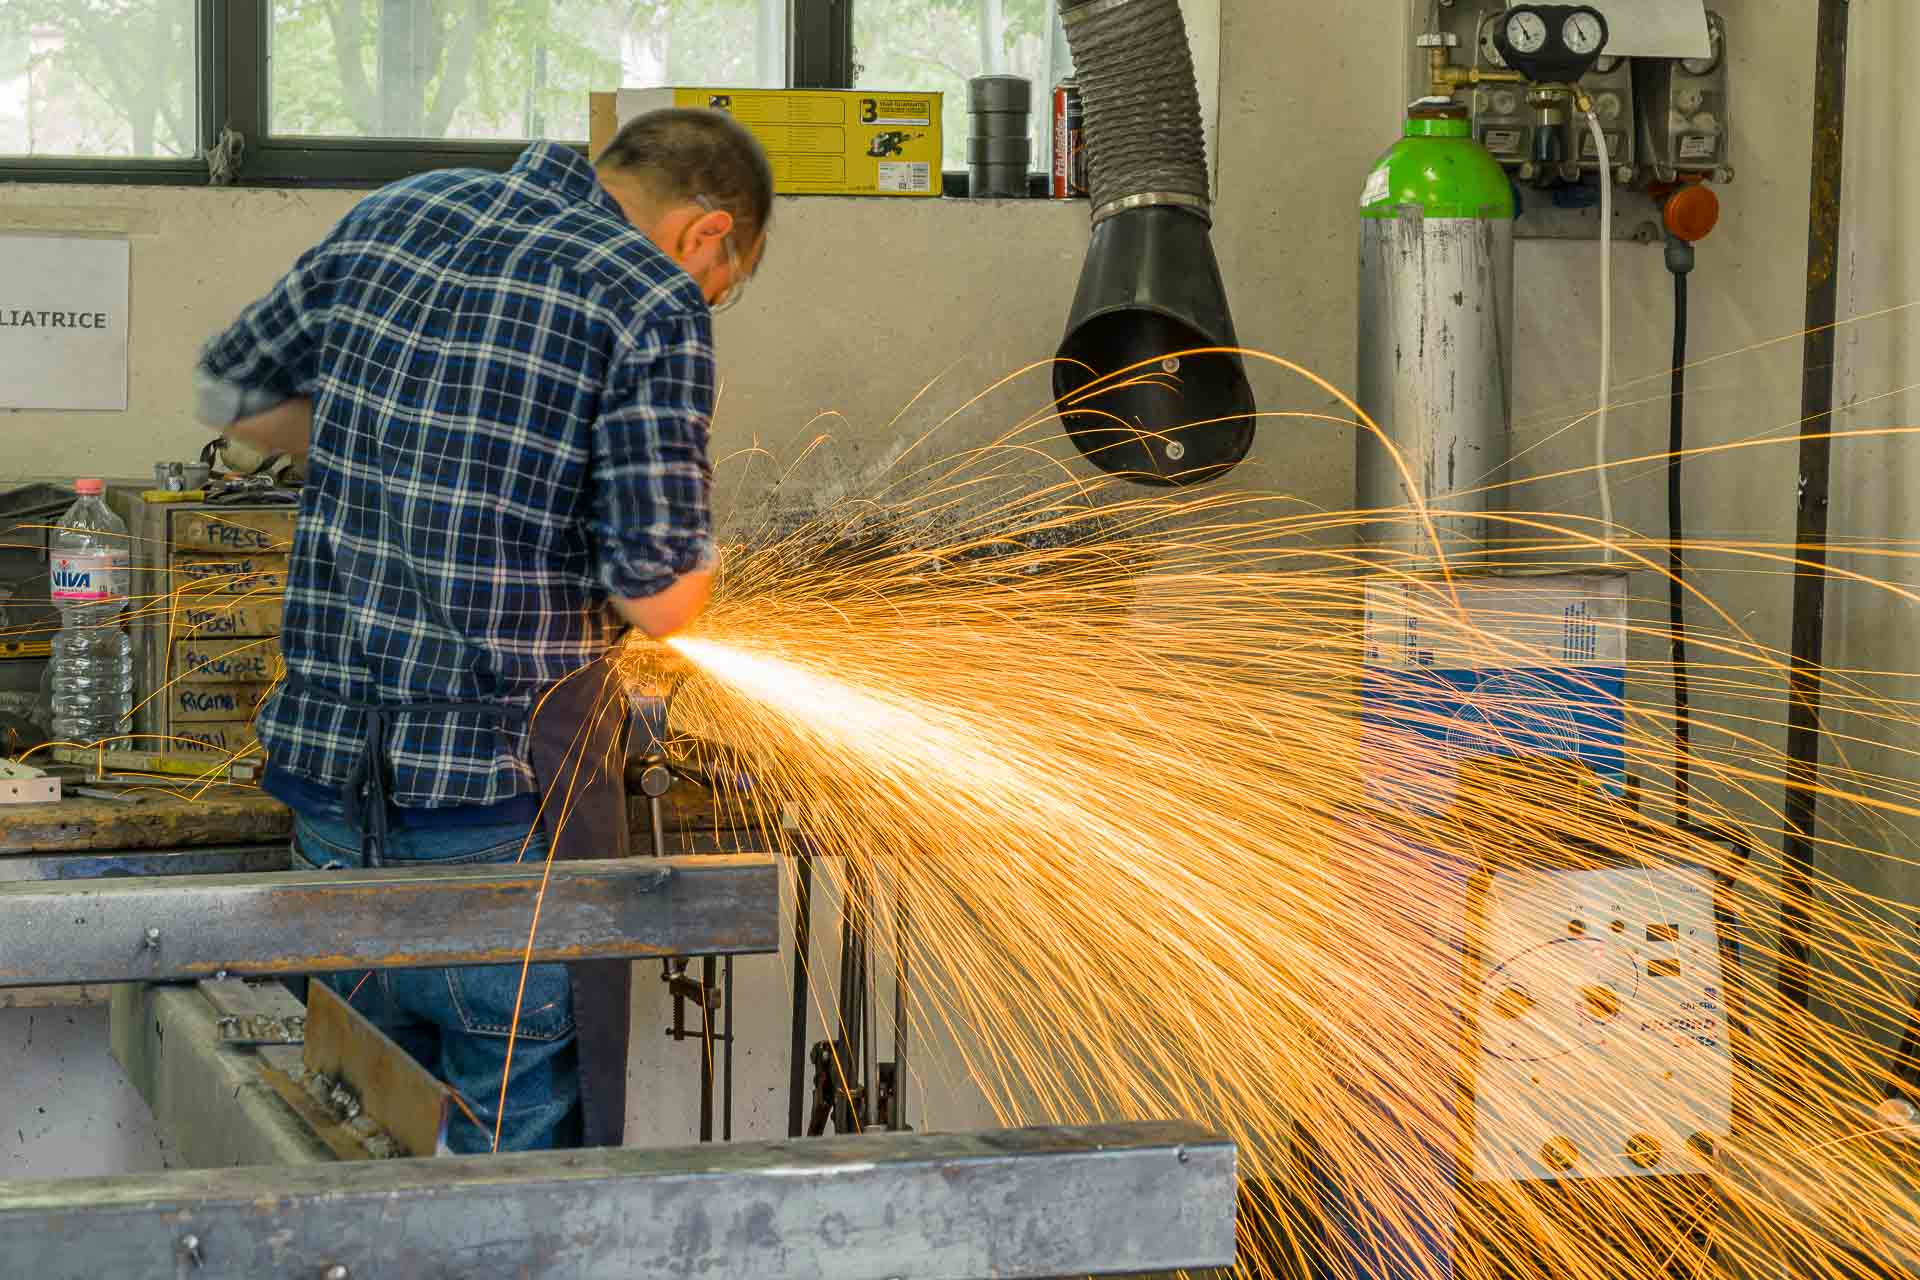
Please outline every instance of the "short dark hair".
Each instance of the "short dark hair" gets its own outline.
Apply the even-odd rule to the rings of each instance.
[[[641,179],[661,198],[690,203],[701,195],[731,214],[739,226],[743,253],[754,243],[770,221],[775,186],[771,166],[759,141],[733,117],[724,112],[690,108],[664,108],[641,114],[624,125],[595,161],[597,168],[618,170]]]

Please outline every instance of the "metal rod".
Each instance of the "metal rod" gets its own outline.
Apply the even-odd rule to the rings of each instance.
[[[798,1138],[804,1134],[807,1102],[806,1072],[808,1053],[809,970],[811,929],[811,896],[813,872],[813,853],[805,837],[795,837],[795,910],[790,1077],[789,1137]]]
[[[863,1132],[867,1126],[864,1106],[856,1106],[856,1088],[867,1083],[862,1077],[866,1004],[865,932],[862,917],[862,880],[856,863],[848,859],[845,880],[846,889],[842,907],[841,957],[835,1068],[841,1088],[833,1112],[836,1133]]]
[[[906,1017],[906,996],[908,980],[907,919],[906,889],[902,886],[895,916],[894,1089],[890,1119],[893,1130],[902,1131],[908,1128],[906,1116],[908,1027]]]
[[[723,1010],[724,1022],[723,1037],[722,1140],[731,1143],[733,1137],[734,1035],[733,1006],[734,958],[730,955],[723,960]]]
[[[648,808],[650,823],[650,834],[653,856],[660,857],[667,855],[667,846],[664,832],[663,811],[663,800],[657,796],[648,796]]]
[[[717,962],[713,956],[702,958],[701,1001],[700,1125],[700,1142],[711,1142],[714,1135],[715,1061],[714,1013],[711,996],[717,977]]]
[[[1788,1004],[1805,1010],[1810,994],[1812,895],[1811,870],[1818,833],[1816,791],[1820,753],[1821,665],[1823,656],[1836,315],[1845,143],[1845,98],[1850,7],[1846,0],[1820,0],[1817,18],[1798,487],[1796,546],[1801,565],[1794,578],[1787,745],[1790,760],[1784,810],[1780,991]]]
[[[801,1280],[864,1275],[916,1280],[961,1276],[1031,1277],[1158,1272],[1231,1265],[1235,1255],[1235,1147],[1187,1122],[1000,1131],[974,1135],[893,1135],[657,1150],[614,1148],[443,1159],[364,1161],[323,1166],[231,1168],[0,1184],[0,1251],[9,1273],[44,1280],[177,1280],[256,1280],[260,1277],[506,1275],[542,1280],[605,1280],[663,1273]]]
[[[550,872],[538,865],[465,866],[338,872],[316,871],[0,884],[0,987],[194,979],[220,973],[259,975],[518,963],[530,949],[535,962],[774,951],[778,941],[778,878],[774,860],[760,855],[705,855],[661,859],[553,863]],[[528,937],[539,901],[538,934]]]

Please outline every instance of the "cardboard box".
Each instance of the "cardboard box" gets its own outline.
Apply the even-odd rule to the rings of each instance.
[[[1439,582],[1384,576],[1367,586],[1362,688],[1361,742],[1368,792],[1378,801],[1424,811],[1443,809],[1454,798],[1459,762],[1470,758],[1546,756],[1580,761],[1617,793],[1624,790],[1626,579],[1620,572],[1462,576],[1454,578],[1457,610]]]
[[[938,197],[942,194],[942,94],[937,92],[891,92],[864,90],[768,90],[688,87],[626,90],[613,94],[593,94],[590,103],[591,154],[597,156],[623,124],[646,111],[673,106],[716,109],[730,112],[758,138],[769,155],[779,195],[818,194]]]

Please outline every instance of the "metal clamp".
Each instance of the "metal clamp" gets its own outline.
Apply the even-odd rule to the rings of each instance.
[[[1095,225],[1108,218],[1132,209],[1156,206],[1170,206],[1184,209],[1195,214],[1211,224],[1209,198],[1188,193],[1157,191],[1127,196],[1104,204],[1093,212],[1092,221]]]

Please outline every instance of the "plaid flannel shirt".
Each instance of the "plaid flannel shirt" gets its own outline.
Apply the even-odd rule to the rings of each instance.
[[[585,161],[566,148],[535,143],[506,174],[457,169],[421,175],[371,194],[202,354],[202,371],[231,385],[314,397],[313,433],[286,594],[282,644],[288,666],[309,685],[354,702],[473,701],[527,709],[545,688],[603,655],[625,630],[606,598],[650,596],[696,565],[710,549],[708,432],[714,389],[710,310],[695,282],[630,224]],[[397,715],[385,743],[394,803],[407,807],[489,806],[535,790],[523,726],[476,714]],[[258,728],[272,767],[330,789],[342,785],[364,748],[360,714],[281,687],[262,708]]]

